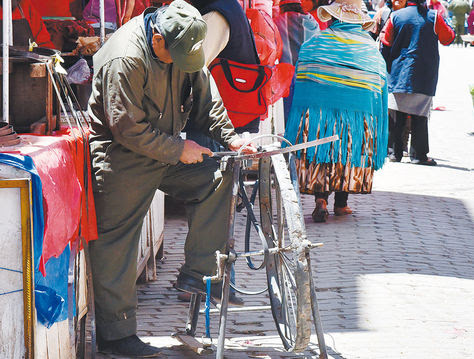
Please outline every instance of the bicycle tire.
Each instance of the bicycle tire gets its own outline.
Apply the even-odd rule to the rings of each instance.
[[[305,253],[306,234],[298,197],[292,183],[286,160],[283,155],[279,154],[268,158],[261,159],[259,165],[259,202],[261,223],[269,248],[279,247],[285,249],[288,245],[291,250],[287,252],[279,252],[270,256],[266,268],[272,314],[280,337],[286,351],[303,352],[307,347],[310,340],[312,320],[312,314],[310,284],[310,273]],[[287,233],[289,241],[284,241]]]

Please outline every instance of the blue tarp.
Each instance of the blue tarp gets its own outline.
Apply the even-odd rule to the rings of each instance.
[[[4,153],[0,153],[0,163],[12,166],[31,173],[32,184],[33,216],[33,235],[35,290],[35,303],[38,321],[49,328],[53,323],[67,319],[67,298],[68,272],[70,252],[69,245],[58,258],[51,258],[46,265],[46,277],[44,277],[39,270],[39,262],[42,252],[44,229],[44,218],[42,188],[41,180],[35,167],[34,163],[30,157],[14,154]]]

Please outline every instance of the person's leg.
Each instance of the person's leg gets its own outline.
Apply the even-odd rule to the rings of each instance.
[[[97,333],[99,338],[108,341],[120,339],[135,334],[137,329],[136,316],[137,299],[136,294],[137,256],[139,239],[144,217],[151,203],[154,193],[154,189],[152,183],[140,183],[127,180],[132,178],[128,174],[112,175],[107,180],[107,185],[104,192],[95,193],[95,204],[96,208],[99,239],[90,243],[90,253],[93,278],[95,301]]]
[[[194,141],[202,146],[209,148],[212,152],[224,151],[225,149],[221,144],[209,137],[199,132],[195,131],[189,131],[186,138]],[[234,265],[232,265],[231,272],[231,282],[235,285],[235,270]],[[234,296],[236,292],[231,286],[230,291],[232,298],[233,302],[241,301]]]
[[[395,115],[395,120],[393,130],[393,134],[394,156],[393,160],[400,162],[403,156],[403,150],[404,146],[403,139],[403,132],[405,128],[407,118],[407,114],[399,111],[394,111]]]
[[[352,213],[352,209],[347,205],[348,196],[349,192],[336,192],[335,195],[334,212],[336,216],[338,216],[347,215]]]
[[[455,36],[455,43],[458,44],[462,44],[462,42],[461,35],[464,34],[464,22],[461,22],[460,18],[456,18],[455,31],[456,35]]]
[[[389,110],[389,118],[388,116],[389,124],[389,128],[388,145],[387,143],[388,149],[388,155],[392,155],[394,150],[393,151],[394,143],[394,135],[395,115],[395,111],[393,110]]]
[[[410,136],[411,130],[411,124],[412,118],[411,120],[411,115],[407,115],[407,119],[402,133],[403,149],[403,151],[408,153],[409,152],[408,148],[408,144]]]
[[[417,159],[415,160],[424,161],[427,159],[427,153],[429,152],[428,133],[428,122],[427,117],[421,116],[412,115],[412,125],[411,123],[412,131],[412,139],[410,155],[412,160]]]
[[[326,221],[328,217],[329,213],[327,209],[327,204],[329,193],[330,192],[315,192],[314,195],[315,197],[315,201],[316,205],[314,210],[312,213],[312,217],[313,221],[317,223],[326,222]]]
[[[412,144],[410,149],[411,163],[416,164],[431,166],[435,166],[437,164],[436,161],[428,157],[427,155],[429,151],[428,132],[428,121],[427,117],[421,116],[412,116]]]
[[[335,195],[335,201],[334,206],[340,208],[345,207],[347,206],[348,196],[349,193],[347,192],[336,192]]]
[[[160,185],[160,189],[174,197],[185,201],[189,230],[185,245],[185,262],[180,271],[199,280],[205,275],[214,275],[216,270],[215,250],[225,251],[228,237],[228,231],[232,180],[231,173],[221,172],[217,160],[206,157],[202,163],[187,165],[180,163],[174,166],[170,166],[167,173]]]

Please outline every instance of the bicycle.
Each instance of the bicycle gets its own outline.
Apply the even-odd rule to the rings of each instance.
[[[216,252],[217,275],[203,278],[209,291],[206,300],[206,336],[210,338],[209,331],[209,306],[211,281],[223,281],[220,310],[219,334],[215,358],[222,359],[224,355],[224,345],[227,320],[229,292],[231,286],[236,290],[245,294],[259,294],[264,291],[248,292],[233,286],[230,282],[230,273],[232,265],[238,258],[246,258],[248,267],[255,270],[265,269],[271,310],[282,343],[286,351],[303,352],[307,347],[310,340],[312,319],[315,327],[321,359],[327,359],[327,354],[311,269],[310,249],[322,246],[322,243],[312,243],[307,239],[302,210],[293,151],[338,140],[337,135],[293,146],[286,139],[276,135],[263,135],[255,138],[269,137],[276,138],[290,146],[285,148],[273,145],[267,146],[255,154],[241,154],[241,152],[219,152],[214,154],[232,173],[233,179],[228,241],[225,253]],[[200,308],[202,294],[192,294],[185,332],[174,334],[178,339],[199,353],[207,352],[210,344],[204,345],[194,339]],[[236,211],[246,208],[247,218],[245,237],[245,252],[237,253],[234,249],[234,222]],[[259,159],[257,178],[251,186],[250,198],[247,193],[242,169],[246,161]],[[252,225],[258,234],[263,248],[258,251],[250,251],[250,234]],[[253,209],[258,194],[260,221],[258,221]],[[251,258],[257,256],[264,256],[259,266],[254,265]],[[288,153],[287,160],[283,153]]]

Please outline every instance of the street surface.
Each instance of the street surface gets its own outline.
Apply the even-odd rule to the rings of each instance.
[[[388,163],[376,174],[372,195],[349,195],[349,204],[354,210],[353,215],[338,217],[332,216],[333,196],[330,196],[328,223],[318,224],[311,221],[314,199],[303,195],[303,205],[308,237],[313,242],[325,242],[323,247],[312,251],[313,269],[325,338],[330,359],[400,359],[474,358],[474,112],[467,84],[474,83],[474,48],[449,47],[441,49],[440,77],[434,107],[444,106],[446,111],[433,111],[429,124],[431,156],[438,162],[437,168],[411,165],[405,157],[401,163]],[[158,281],[139,285],[138,334],[163,350],[163,358],[213,358],[213,355],[198,356],[183,347],[169,334],[185,327],[188,305],[177,300],[172,284],[183,259],[183,245],[187,230],[183,208],[166,207],[165,236],[165,259],[158,266]],[[284,353],[269,310],[245,313],[230,313],[227,329],[226,358],[317,358],[318,349],[314,329],[310,347],[304,354]],[[237,264],[237,282],[255,288],[260,287],[265,280],[265,273],[249,271],[243,262]],[[244,296],[246,306],[270,305],[265,295],[253,297]],[[217,343],[218,315],[211,315],[211,334]],[[244,220],[241,214],[236,224],[236,238],[243,238]],[[204,315],[200,316],[197,339],[204,334]],[[243,250],[243,242],[237,249]]]

